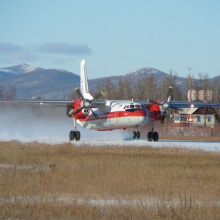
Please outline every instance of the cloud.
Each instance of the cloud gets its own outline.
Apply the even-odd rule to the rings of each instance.
[[[83,44],[70,44],[62,42],[47,42],[40,45],[36,46],[35,45],[36,50],[40,52],[41,53],[58,54],[71,55],[90,55],[92,51],[91,50],[88,46],[89,45]]]
[[[35,45],[24,46],[7,42],[0,42],[0,61],[3,61],[8,63],[23,62],[28,62],[35,61],[41,59],[43,59],[43,55],[47,54],[58,55],[63,57],[58,57],[54,62],[54,63],[59,64],[63,64],[65,63],[63,55],[71,57],[81,55],[90,55],[92,52],[88,45],[84,44],[70,44],[62,42],[46,42],[41,44]]]
[[[4,43],[0,42],[0,58],[3,60],[7,62],[24,61],[33,61],[37,59],[37,56],[34,54],[28,49],[22,46],[6,42],[7,43]]]

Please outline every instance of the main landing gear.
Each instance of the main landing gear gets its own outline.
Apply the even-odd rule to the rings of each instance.
[[[70,131],[69,134],[69,140],[72,141],[75,139],[77,141],[81,140],[80,139],[80,135],[81,137],[80,131]]]
[[[76,131],[76,122],[74,118],[74,130],[71,130],[69,133],[69,140],[72,141],[74,140],[79,141],[81,136],[80,131]]]
[[[152,141],[157,142],[159,140],[159,136],[158,132],[154,132],[150,131],[151,132],[148,132],[147,136],[147,140],[151,142]]]
[[[159,140],[159,136],[158,132],[154,132],[154,120],[152,120],[152,131],[148,132],[147,136],[147,140],[151,142],[152,141],[157,142]]]

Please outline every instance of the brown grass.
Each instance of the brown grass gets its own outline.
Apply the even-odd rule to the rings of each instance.
[[[160,138],[162,140],[178,140],[193,141],[220,141],[220,137],[218,136],[213,136],[209,137],[205,136],[198,136],[200,137],[196,136],[173,136],[165,135],[161,135]]]
[[[7,219],[165,219],[217,219],[220,215],[220,152],[207,152],[200,150],[192,150],[180,148],[126,147],[105,146],[99,147],[84,146],[80,148],[69,143],[56,145],[33,143],[23,143],[13,141],[9,142],[0,142],[0,219]]]

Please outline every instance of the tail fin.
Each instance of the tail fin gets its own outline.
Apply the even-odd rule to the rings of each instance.
[[[81,74],[80,89],[81,93],[85,99],[92,100],[93,100],[93,98],[89,92],[88,83],[87,75],[86,66],[85,60],[82,60],[81,63]]]

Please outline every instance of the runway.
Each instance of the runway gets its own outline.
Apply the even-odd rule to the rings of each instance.
[[[62,143],[69,143],[69,131],[72,129],[73,121],[66,117],[62,109],[58,108],[42,108],[38,109],[36,112],[28,107],[20,107],[19,111],[15,111],[12,107],[5,111],[2,109],[0,117],[0,141],[7,141],[16,140],[22,142],[36,142],[53,144]],[[194,149],[200,149],[208,151],[220,151],[220,142],[200,141],[188,141],[166,140],[159,140],[159,142],[148,142],[145,135],[142,139],[136,140],[131,139],[132,131],[128,130],[122,131],[123,130],[108,131],[102,132],[84,129],[77,125],[77,130],[81,131],[81,140],[70,142],[79,146],[84,145],[99,146],[99,147],[107,145],[145,147],[145,146],[158,147],[180,147]]]
[[[100,138],[98,139],[94,138],[88,139],[82,139],[79,141],[73,141],[69,142],[68,139],[64,139],[62,138],[60,139],[39,139],[31,140],[29,139],[25,140],[23,139],[19,141],[24,142],[31,142],[35,141],[41,143],[45,143],[53,145],[57,144],[70,143],[77,146],[94,146],[98,147],[109,146],[118,146],[118,147],[122,146],[143,147],[170,147],[185,148],[194,150],[198,149],[207,151],[211,151],[220,152],[220,142],[214,141],[192,141],[170,140],[160,140],[157,142],[148,142],[147,139],[141,139],[137,140],[129,139],[118,139],[112,140]]]
[[[207,151],[218,151],[219,153],[220,147],[220,142],[202,141],[189,141],[169,140],[160,140],[157,142],[149,142],[145,139],[135,140],[130,139],[132,140],[126,139],[128,140],[123,140],[117,139],[119,140],[82,140],[78,142],[75,141],[71,143],[81,146],[80,145],[100,146],[98,147],[104,146],[108,146],[112,145],[117,146],[125,146],[144,147],[148,147],[146,146],[155,147],[173,147],[182,148],[197,149],[201,149]]]

